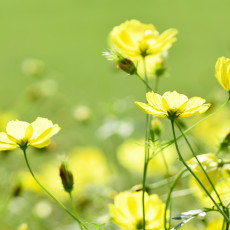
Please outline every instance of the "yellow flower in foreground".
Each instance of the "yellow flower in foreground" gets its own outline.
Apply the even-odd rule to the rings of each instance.
[[[180,94],[175,91],[171,92],[165,92],[162,96],[152,91],[147,93],[146,96],[148,103],[136,102],[135,103],[143,112],[156,116],[163,117],[167,117],[171,119],[174,119],[178,117],[187,117],[203,113],[210,107],[210,104],[204,104],[206,100],[199,97],[193,97],[189,99],[184,94]]]
[[[47,146],[50,142],[50,138],[54,135],[59,132],[60,128],[57,124],[54,125],[51,121],[45,118],[38,117],[35,121],[30,124],[30,123],[22,121],[18,121],[18,120],[8,122],[6,128],[6,132],[0,132],[0,150],[9,150],[19,148],[25,148],[28,146],[32,146],[38,148],[42,148]]]
[[[197,156],[200,162],[203,166],[211,180],[214,185],[216,184],[219,176],[218,160],[214,154],[210,153],[206,154],[204,154]],[[208,180],[202,169],[195,158],[193,158],[186,162],[200,180],[205,187],[206,187],[209,192],[212,192],[213,189]],[[198,184],[195,179],[191,176],[190,179],[190,185],[191,187],[195,187],[199,185]]]
[[[230,59],[223,57],[222,57],[218,59],[216,65],[216,77],[225,90],[230,92]]]
[[[118,26],[114,27],[110,34],[110,38],[111,46],[119,51],[123,55],[127,57],[134,58],[144,57],[150,55],[155,55],[160,53],[165,50],[168,50],[172,45],[172,43],[176,41],[175,35],[177,34],[177,29],[169,29],[164,32],[161,35],[152,24],[144,24],[136,20],[131,20],[125,22]]]
[[[114,222],[119,225],[122,229],[127,230],[138,230],[143,229],[142,225],[143,221],[142,220],[143,216],[142,209],[142,192],[121,192],[116,196],[114,200],[114,204],[109,205],[111,215]],[[164,230],[164,213],[165,205],[159,198],[157,194],[149,195],[146,192],[145,195],[145,200],[146,226],[146,230]]]

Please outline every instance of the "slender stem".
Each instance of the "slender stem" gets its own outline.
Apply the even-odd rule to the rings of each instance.
[[[230,220],[226,214],[220,207],[217,203],[213,198],[209,192],[200,180],[192,170],[187,164],[183,158],[180,152],[177,142],[175,131],[174,124],[174,120],[171,120],[172,129],[173,133],[173,136],[175,141],[175,145],[178,153],[179,159],[184,165],[188,170],[201,186],[206,193],[215,205],[220,213],[222,214],[228,223],[230,223]]]
[[[226,213],[229,218],[229,209],[230,208],[226,207]],[[226,222],[226,230],[229,230],[229,222]]]
[[[142,205],[143,223],[143,230],[145,230],[146,225],[145,220],[145,198],[146,184],[147,172],[149,160],[149,144],[150,128],[151,116],[148,114],[146,114],[146,125],[145,142],[145,153],[144,166],[143,175],[143,179],[142,184],[143,182],[142,200]],[[146,62],[144,57],[143,59],[144,71],[146,86],[146,92],[148,92],[149,91],[147,73],[146,66]]]
[[[176,124],[181,133],[185,140],[188,146],[196,160],[204,173],[210,184],[212,188],[216,194],[222,207],[223,207],[223,204],[221,199],[213,183],[208,174],[204,168],[200,161],[196,155],[191,145],[186,136],[183,132],[183,131],[177,121]]]
[[[136,76],[143,82],[148,90],[153,91],[153,90],[149,85],[146,80],[147,79],[144,80],[136,71]]]
[[[164,214],[164,226],[165,230],[169,229],[171,225],[171,218],[169,218],[169,222],[167,227],[167,213],[168,207],[170,203],[171,197],[172,192],[176,185],[179,180],[182,176],[187,170],[188,169],[183,169],[179,174],[173,183],[169,190],[168,195],[166,201],[165,209]]]
[[[230,100],[230,96],[225,102],[225,103],[220,106],[215,112],[211,114],[197,122],[193,125],[184,131],[184,134],[187,134],[189,132],[198,125],[204,121],[210,118],[222,110],[227,104]],[[164,144],[164,146],[163,146],[157,151],[156,152],[150,159],[159,153],[164,149],[168,147],[176,141],[173,139]],[[178,140],[183,136],[181,135],[177,137],[176,140]]]
[[[28,168],[32,176],[38,185],[51,197],[62,207],[65,211],[79,223],[79,225],[82,225],[85,229],[89,230],[88,229],[78,218],[63,205],[58,199],[43,186],[38,180],[35,176],[31,168],[27,157],[26,150],[27,149],[22,149],[23,151],[25,160]]]
[[[73,193],[69,192],[69,196],[73,211],[76,217],[78,216],[78,214],[75,204],[73,200],[72,194]],[[82,224],[81,226],[80,224],[80,229],[83,230]]]

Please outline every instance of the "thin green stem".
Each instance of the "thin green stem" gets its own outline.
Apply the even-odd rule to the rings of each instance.
[[[167,215],[168,207],[170,203],[171,197],[172,192],[176,185],[179,180],[182,176],[187,170],[188,169],[183,169],[176,178],[169,190],[168,195],[166,201],[165,209],[164,214],[164,226],[165,230],[170,229],[171,223],[171,218],[169,218],[168,225],[167,224]]]
[[[220,207],[217,203],[213,198],[209,192],[197,176],[187,164],[183,158],[180,152],[177,142],[175,131],[174,124],[174,120],[171,120],[172,129],[173,133],[173,136],[175,141],[175,145],[178,153],[179,159],[184,165],[188,170],[201,186],[206,193],[215,205],[220,213],[221,213],[228,223],[230,223],[230,220],[226,214]]]
[[[26,150],[27,149],[22,149],[23,151],[25,160],[28,168],[32,176],[38,185],[51,197],[67,212],[70,216],[78,222],[81,227],[82,225],[85,229],[89,230],[88,229],[78,218],[63,205],[58,199],[43,186],[38,180],[35,176],[31,168],[27,157]]]
[[[176,124],[181,133],[187,144],[192,153],[192,154],[198,163],[204,173],[210,184],[212,188],[216,194],[222,207],[224,208],[223,205],[222,201],[213,183],[208,174],[204,168],[200,161],[196,155],[191,145],[186,136],[183,132],[183,131],[177,121]]]
[[[149,158],[149,142],[150,130],[150,126],[151,118],[149,114],[146,114],[146,125],[145,142],[145,156],[144,163],[143,178],[142,185],[143,183],[142,200],[142,204],[143,222],[143,230],[145,230],[146,225],[145,220],[145,199],[146,183],[147,173]],[[146,86],[146,92],[148,92],[149,91],[148,82],[146,66],[146,62],[144,57],[143,59],[144,71]]]
[[[148,90],[153,91],[153,90],[149,85],[146,80],[144,80],[137,72],[136,75],[145,85]]]
[[[230,100],[230,97],[229,97],[224,104],[223,104],[213,113],[202,119],[194,124],[190,127],[184,131],[184,134],[187,134],[189,132],[198,125],[206,120],[210,118],[222,110],[227,104]],[[156,152],[151,158],[158,154],[159,153],[164,149],[168,147],[174,143],[176,141],[173,139],[164,144],[164,146],[163,146],[157,151]],[[178,140],[183,136],[181,135],[177,137],[176,140]]]
[[[72,194],[73,193],[69,192],[69,196],[73,211],[76,217],[78,216],[78,213],[73,199]],[[80,224],[80,229],[83,230],[82,224],[81,226]]]

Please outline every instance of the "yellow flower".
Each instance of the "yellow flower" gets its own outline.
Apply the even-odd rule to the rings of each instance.
[[[142,206],[142,192],[121,192],[116,196],[114,200],[114,204],[109,204],[110,212],[114,222],[119,225],[122,229],[127,230],[138,230],[142,229],[143,222],[142,217],[143,219]],[[164,224],[163,218],[164,220],[164,212],[165,206],[163,202],[159,198],[156,194],[149,195],[145,192],[145,202],[146,224],[146,230],[164,230]]]
[[[214,185],[216,184],[219,176],[218,160],[216,156],[214,154],[210,153],[206,154],[204,154],[197,156],[200,162],[203,166],[211,180]],[[195,158],[193,158],[188,161],[187,162],[187,163],[189,166],[197,176],[205,187],[206,187],[209,192],[212,192],[213,189],[208,180],[202,169]],[[190,177],[190,187],[196,187],[198,184],[193,177]]]
[[[52,121],[49,120],[45,118],[38,117],[35,121],[30,124],[30,123],[22,121],[18,121],[18,120],[8,122],[6,128],[6,132],[0,132],[0,150],[9,150],[19,148],[25,148],[30,145],[37,148],[42,148],[47,146],[50,142],[50,138],[54,135],[59,132],[60,128],[57,124],[53,125]]]
[[[175,91],[171,92],[165,92],[162,96],[152,91],[152,92],[147,93],[146,96],[148,103],[136,102],[135,103],[142,111],[148,114],[161,117],[167,117],[171,119],[174,119],[178,117],[187,117],[203,113],[210,107],[210,104],[204,104],[206,100],[199,97],[193,97],[189,99],[184,94],[180,94]]]
[[[161,34],[160,34],[152,24],[144,24],[136,20],[131,20],[125,22],[118,26],[114,27],[110,34],[110,38],[111,46],[116,49],[122,54],[127,57],[133,58],[144,57],[150,55],[155,55],[160,53],[165,50],[168,50],[172,45],[172,43],[176,41],[175,35],[177,34],[177,29],[171,29],[167,30]]]
[[[223,57],[222,57],[218,59],[216,65],[216,77],[221,85],[222,85],[225,90],[230,92],[230,59]]]

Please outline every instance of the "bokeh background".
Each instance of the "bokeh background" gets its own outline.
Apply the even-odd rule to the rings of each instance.
[[[112,28],[129,19],[137,19],[144,23],[152,23],[161,32],[169,28],[176,28],[179,32],[177,36],[178,40],[170,50],[167,62],[167,76],[161,79],[159,92],[163,94],[167,90],[176,90],[189,96],[201,96],[214,103],[221,103],[225,100],[226,96],[214,76],[215,70],[215,63],[218,57],[223,56],[230,57],[229,7],[230,1],[198,0],[162,0],[124,1],[88,0],[84,1],[74,0],[23,0],[19,1],[7,0],[0,0],[0,74],[1,78],[0,91],[0,116],[1,130],[4,130],[5,122],[14,118],[31,122],[39,116],[48,118],[62,127],[61,132],[53,138],[54,142],[49,149],[38,151],[31,148],[29,157],[33,166],[41,175],[47,173],[51,178],[52,183],[56,183],[58,172],[58,164],[60,156],[65,155],[81,164],[73,163],[73,168],[81,167],[83,171],[79,172],[85,175],[92,168],[87,163],[92,159],[98,159],[92,162],[99,162],[95,170],[101,172],[93,178],[90,174],[86,179],[80,179],[81,175],[76,175],[76,180],[92,185],[94,181],[104,178],[103,183],[108,183],[103,188],[93,187],[84,192],[76,203],[80,205],[79,214],[91,221],[100,219],[100,223],[108,220],[108,213],[107,202],[111,201],[113,192],[129,189],[136,184],[141,183],[141,174],[131,172],[120,165],[116,156],[120,145],[128,139],[140,139],[144,137],[144,114],[139,111],[134,104],[135,100],[145,100],[145,88],[138,79],[118,70],[112,62],[108,62],[101,54],[108,48],[107,41],[108,35]],[[67,216],[48,198],[43,194],[36,193],[30,184],[22,154],[18,151],[1,153],[0,159],[1,185],[0,197],[3,211],[0,221],[0,228],[4,230],[15,229],[22,223],[26,222],[31,230],[44,229],[77,229],[76,225],[72,225],[73,221]],[[18,199],[10,200],[8,206],[4,208],[4,202],[18,182],[24,186],[22,195]],[[215,143],[212,147],[198,147],[203,151],[212,151],[216,147]],[[54,180],[50,175],[54,167],[57,172]],[[88,158],[77,159],[86,151]],[[165,137],[170,138],[171,134],[166,127]],[[60,197],[66,196],[62,190]],[[203,141],[207,143],[206,133]],[[218,135],[213,138],[218,141]],[[110,228],[118,229],[114,226]]]

